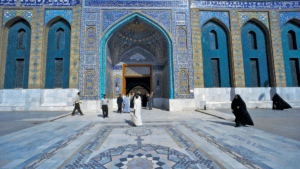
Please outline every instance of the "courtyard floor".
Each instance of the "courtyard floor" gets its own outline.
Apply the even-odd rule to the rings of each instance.
[[[255,126],[235,128],[232,115],[229,110],[207,110],[202,112],[186,111],[170,112],[158,109],[148,110],[142,109],[143,126],[139,127],[132,126],[130,114],[119,114],[114,111],[109,111],[109,118],[103,119],[101,112],[87,113],[83,116],[69,116],[70,112],[0,112],[0,168],[7,168],[88,168],[164,168],[235,168],[239,169],[248,168],[288,168],[292,169],[299,168],[300,164],[299,158],[300,156],[299,125],[300,113],[298,108],[284,111],[277,111],[262,109],[250,109],[249,112],[253,119]]]

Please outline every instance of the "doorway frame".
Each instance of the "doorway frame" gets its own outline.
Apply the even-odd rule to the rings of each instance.
[[[173,53],[172,38],[172,34],[170,33],[163,27],[154,19],[144,15],[143,13],[139,12],[135,12],[130,14],[129,14],[123,19],[116,21],[103,32],[103,35],[101,40],[100,55],[100,80],[99,85],[100,88],[99,99],[102,99],[105,93],[106,79],[105,81],[106,61],[106,51],[107,43],[109,39],[112,35],[115,32],[121,27],[133,20],[137,17],[142,21],[156,29],[166,38],[168,46],[168,50],[169,82],[169,99],[174,99],[174,95],[175,93],[174,89],[174,85],[173,58]]]
[[[150,93],[152,90],[152,81],[153,69],[153,65],[151,64],[123,64],[122,67],[123,84],[123,94],[127,95],[126,94],[126,78],[137,78],[150,77]],[[150,67],[150,75],[125,75],[125,68],[128,67]]]

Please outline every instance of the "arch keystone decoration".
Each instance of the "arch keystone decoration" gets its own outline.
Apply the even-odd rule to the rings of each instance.
[[[101,40],[100,59],[100,99],[104,96],[105,92],[105,80],[106,60],[106,48],[109,38],[120,28],[136,18],[136,17],[145,23],[151,26],[156,29],[164,36],[167,41],[168,45],[168,58],[169,70],[170,86],[169,91],[170,89],[170,99],[174,99],[174,94],[173,73],[173,64],[172,47],[172,43],[171,38],[167,30],[166,30],[159,24],[145,16],[141,13],[136,12],[134,13],[129,15],[121,20],[117,21],[107,28]]]

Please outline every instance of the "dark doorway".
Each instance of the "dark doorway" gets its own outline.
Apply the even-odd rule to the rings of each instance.
[[[147,97],[146,97],[149,92],[150,94],[150,77],[134,78],[126,77],[126,94],[133,93],[137,93],[139,91],[141,93],[142,105],[144,107],[146,107],[147,103]]]

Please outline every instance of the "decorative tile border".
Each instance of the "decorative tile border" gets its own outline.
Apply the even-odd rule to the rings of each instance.
[[[71,26],[72,24],[72,10],[61,9],[59,10],[52,10],[52,9],[50,10],[46,9],[45,12],[45,16],[44,25],[45,25],[52,19],[58,16],[60,16],[67,20],[70,24]]]
[[[6,22],[13,18],[17,16],[20,16],[25,19],[31,24],[33,17],[32,18],[33,14],[33,10],[4,10],[3,12],[4,14],[2,23],[4,24],[1,26],[4,26]]]
[[[120,146],[106,150],[92,157],[91,157],[98,149],[103,143],[109,135],[114,129],[127,127],[119,125],[113,126],[109,125],[111,126],[106,126],[98,131],[88,142],[86,142],[82,148],[72,155],[73,158],[67,161],[59,167],[61,168],[65,167],[69,168],[80,167],[101,168],[99,167],[111,168],[124,168],[126,164],[130,164],[133,159],[142,159],[149,160],[153,161],[153,165],[151,168],[163,167],[168,167],[166,164],[166,160],[169,161],[167,164],[171,164],[173,168],[197,168],[199,167],[209,169],[220,168],[210,159],[192,142],[177,129],[177,128],[172,125],[147,125],[137,129],[138,128],[133,129],[129,128],[124,134],[125,134],[130,130],[139,130],[131,137],[136,137],[136,144],[132,144]],[[152,128],[161,128],[165,129],[170,136],[180,147],[185,149],[193,158],[192,159],[187,155],[173,149],[169,147],[159,145],[151,144],[143,144],[143,141],[142,137],[146,137],[153,131],[149,130]],[[91,160],[84,160],[89,159]]]
[[[298,1],[285,1],[265,2],[249,2],[231,1],[192,1],[190,7],[193,8],[212,8],[231,9],[299,9],[300,7],[300,2]]]
[[[247,167],[247,168],[254,169],[261,169],[263,168],[259,166],[253,162],[246,158],[236,152],[235,152],[223,145],[219,143],[213,139],[208,136],[204,134],[199,130],[189,125],[184,122],[181,122],[182,126],[183,125],[190,130],[208,142],[230,156],[231,157]]]
[[[222,12],[206,11],[201,11],[199,12],[200,28],[202,28],[203,24],[207,22],[208,20],[212,18],[216,18],[223,22],[228,28],[230,30],[229,13],[230,12]]]
[[[0,2],[0,6],[34,6],[75,6],[79,4],[80,4],[80,0],[59,0],[61,1],[55,0],[29,0],[31,1],[25,0],[19,0],[21,1],[13,0],[12,1],[6,0],[1,0]]]
[[[300,12],[279,12],[279,19],[280,27],[281,29],[283,25],[288,21],[294,18],[299,19],[300,19]]]
[[[88,131],[96,125],[98,123],[93,123],[89,125],[80,130],[80,131],[73,136],[52,149],[38,157],[24,167],[25,168],[36,168],[46,161],[47,160],[54,156],[57,152],[64,148],[77,139],[82,135]]]
[[[103,7],[149,7],[147,8],[152,7],[178,7],[176,8],[183,7],[188,7],[188,0],[174,1],[172,0],[168,1],[164,0],[154,1],[138,1],[120,0],[116,1],[104,0],[99,1],[89,0],[85,0],[84,6],[90,6],[94,7],[98,6]]]

